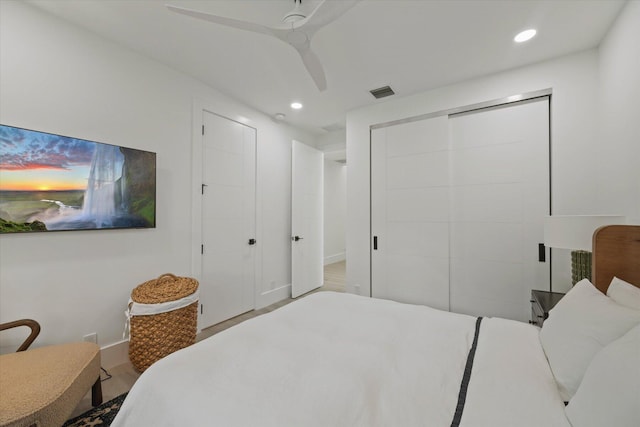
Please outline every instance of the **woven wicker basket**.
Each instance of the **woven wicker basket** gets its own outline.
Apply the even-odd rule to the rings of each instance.
[[[198,301],[196,300],[188,305],[174,310],[156,314],[144,315],[136,315],[132,313],[130,320],[129,358],[134,367],[141,373],[156,361],[178,350],[191,345],[195,342],[197,327],[197,311]],[[195,293],[198,288],[197,280],[186,277],[178,277],[172,274],[163,274],[159,278],[142,283],[132,291],[131,296],[130,311],[133,303],[154,305],[179,300]]]

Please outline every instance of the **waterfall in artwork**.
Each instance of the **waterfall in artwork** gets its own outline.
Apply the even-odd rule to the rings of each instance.
[[[95,221],[96,228],[111,227],[113,221],[117,214],[116,200],[117,186],[123,184],[118,182],[122,175],[123,157],[118,146],[99,144],[94,152],[84,199],[82,214],[84,217]]]

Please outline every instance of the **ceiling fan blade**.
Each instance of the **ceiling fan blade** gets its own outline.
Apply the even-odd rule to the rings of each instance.
[[[329,23],[337,19],[361,0],[343,0],[337,1],[327,0],[323,0],[309,16],[302,21],[298,27],[304,27],[305,32],[311,37],[314,33]]]
[[[280,30],[275,30],[265,26],[258,24],[234,19],[215,15],[204,12],[189,9],[167,4],[166,6],[170,11],[222,25],[258,33],[274,36]]]
[[[311,35],[315,32],[314,22],[323,22],[317,29],[334,19],[359,0],[344,0],[339,2],[330,1],[331,4],[341,5],[343,3],[353,3],[346,8],[344,6],[324,8],[322,7],[325,2],[318,6],[312,15],[319,13],[319,18],[311,23],[311,32],[307,36],[306,26],[304,32],[300,33],[293,30],[302,26],[302,23],[307,23],[312,16],[300,21],[301,25],[294,25],[288,29],[282,28],[271,28],[258,24],[224,17],[190,9],[180,7],[167,4],[166,7],[173,12],[204,20],[218,24],[253,32],[273,36],[285,42],[295,48],[299,53],[306,68],[320,91],[326,90],[326,79],[323,68],[317,56],[310,49],[309,43]],[[328,9],[334,10],[338,9],[341,11],[337,14]],[[302,35],[303,39],[297,38],[298,33]]]
[[[323,68],[319,59],[315,53],[311,49],[307,47],[306,49],[296,49],[299,53],[306,68],[313,80],[317,87],[321,92],[325,90],[327,86],[325,74]]]

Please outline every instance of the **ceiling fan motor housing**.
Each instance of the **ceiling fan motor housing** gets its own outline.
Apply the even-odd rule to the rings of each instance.
[[[306,16],[296,10],[293,11],[288,13],[282,18],[283,23],[291,24],[299,21],[306,18]]]
[[[292,24],[306,18],[306,14],[302,13],[300,9],[301,4],[301,0],[294,0],[295,8],[282,17],[282,21],[287,24]]]

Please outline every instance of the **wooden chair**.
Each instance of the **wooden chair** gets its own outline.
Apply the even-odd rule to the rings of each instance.
[[[31,327],[31,333],[15,353],[0,355],[0,426],[51,426],[60,427],[69,417],[75,408],[90,388],[92,389],[92,405],[97,406],[102,403],[102,394],[100,378],[100,348],[96,343],[82,342],[48,346],[27,350],[40,332],[40,325],[34,320],[25,319],[1,324],[0,331],[21,326]]]

